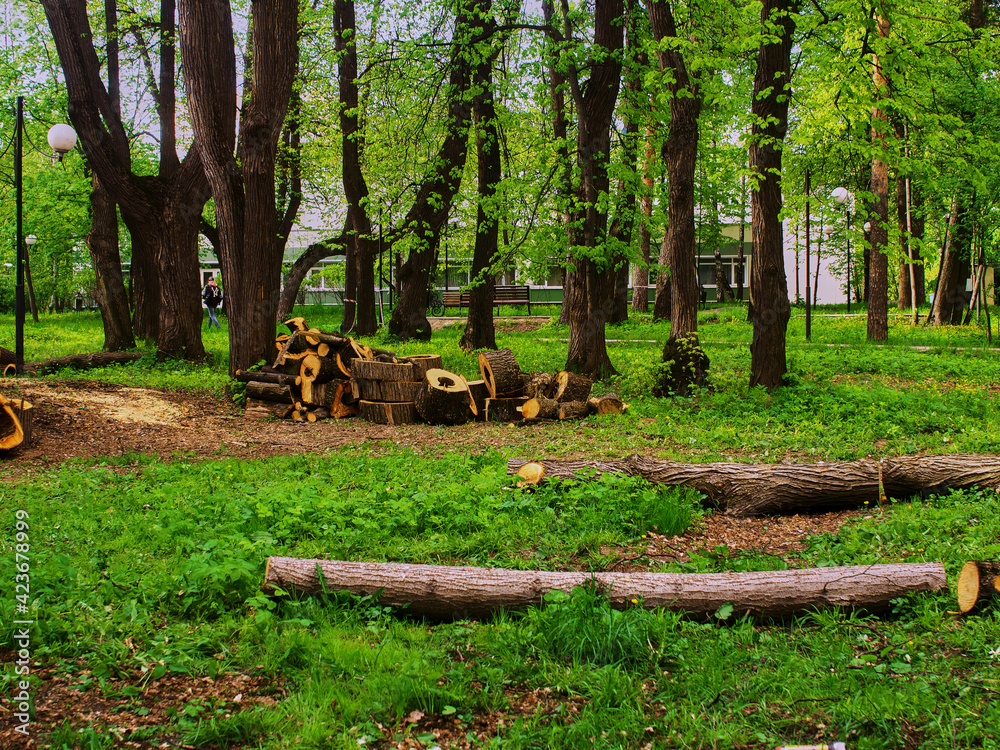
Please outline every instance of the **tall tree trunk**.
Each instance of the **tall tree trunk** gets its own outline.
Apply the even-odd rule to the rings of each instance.
[[[575,72],[570,77],[578,114],[577,157],[580,177],[570,245],[582,251],[572,250],[577,277],[582,293],[572,299],[569,311],[569,340],[565,370],[582,373],[597,381],[617,373],[607,352],[605,327],[613,308],[615,283],[614,264],[607,241],[607,211],[605,207],[610,186],[608,167],[610,152],[610,130],[620,87],[621,62],[617,54],[624,46],[623,0],[595,0],[594,43],[589,66],[590,76],[584,91]]]
[[[738,240],[736,278],[736,300],[742,303],[744,294],[745,258],[745,229],[746,207],[745,203],[746,197],[746,178],[745,175],[741,178],[741,211]]]
[[[655,152],[653,141],[655,131],[651,118],[647,122],[642,169],[642,190],[640,203],[641,217],[639,224],[639,261],[635,267],[632,280],[633,293],[632,309],[637,312],[648,312],[649,308],[648,292],[649,280],[649,269],[651,262],[651,225],[653,202],[653,179],[651,170]]]
[[[133,238],[133,279],[136,290],[136,316],[132,324],[138,336],[155,332],[158,351],[163,355],[195,360],[205,357],[200,337],[200,298],[197,292],[197,281],[173,276],[197,267],[196,234],[180,229],[186,225],[197,226],[208,192],[203,172],[198,162],[198,147],[193,147],[181,165],[174,150],[162,145],[158,176],[138,176],[132,172],[129,140],[116,109],[115,98],[101,82],[100,69],[84,0],[44,0],[43,4],[67,82],[70,117],[80,136],[88,162],[121,210],[122,216]],[[161,6],[164,46],[161,50],[161,84],[153,87],[161,117],[162,141],[173,144],[173,15],[172,0],[163,0]],[[163,310],[164,297],[181,308]],[[183,244],[170,244],[180,237],[186,237]],[[184,291],[193,283],[194,294]]]
[[[781,160],[783,141],[787,132],[788,104],[790,85],[790,54],[799,0],[764,0],[761,13],[762,31],[767,34],[760,45],[751,106],[752,122],[749,164],[756,185],[751,194],[753,245],[751,279],[753,338],[751,346],[751,386],[760,385],[770,389],[780,386],[787,371],[785,340],[790,311],[783,254],[783,233],[780,215],[782,206],[781,185]]]
[[[886,114],[876,103],[872,111],[872,136],[874,144],[881,149],[872,162],[870,189],[875,198],[870,205],[871,272],[868,302],[867,337],[869,341],[884,341],[888,339],[888,203],[889,181],[886,140],[891,131]],[[877,97],[884,99],[889,96],[888,82],[882,70],[883,61],[877,52],[872,54],[873,68],[873,83]],[[889,37],[890,20],[880,14],[877,19],[879,36],[883,41]]]
[[[30,263],[30,246],[25,242],[23,253],[23,262],[25,281],[30,312],[34,323],[39,323],[39,318],[36,297],[33,284]]]
[[[240,147],[237,159],[232,123],[236,121],[236,67],[232,17],[229,2],[204,3],[193,0],[180,0],[180,34],[192,124],[215,200],[220,256],[229,322],[230,374],[269,358],[273,350],[275,318],[281,278],[282,246],[278,240],[275,201],[275,165],[277,145],[291,96],[298,54],[297,20],[299,7],[295,0],[260,0],[252,4],[251,32],[252,70],[248,101],[243,104],[240,120]]]
[[[374,247],[371,224],[367,211],[368,188],[361,167],[361,154],[364,144],[364,133],[359,124],[359,100],[356,80],[358,76],[355,9],[354,0],[337,0],[335,8],[336,49],[340,52],[339,65],[340,116],[342,135],[343,182],[348,205],[349,221],[352,228],[348,235],[346,259],[348,282],[345,286],[346,296],[344,310],[343,330],[369,336],[377,331],[374,289]]]
[[[404,234],[411,234],[415,240],[406,260],[398,269],[397,278],[399,297],[388,325],[388,332],[402,340],[430,337],[430,324],[426,316],[427,300],[426,292],[442,229],[447,220],[453,199],[460,187],[468,150],[472,105],[468,92],[472,72],[469,45],[471,35],[469,29],[472,0],[462,0],[456,19],[450,63],[448,91],[448,109],[445,128],[446,136],[433,162],[435,166],[418,189],[414,202],[392,238],[390,245]]]
[[[498,248],[498,209],[495,203],[497,187],[501,179],[501,157],[494,96],[492,71],[494,57],[485,46],[491,43],[496,27],[491,0],[479,0],[477,21],[484,29],[485,42],[480,52],[481,58],[474,75],[474,116],[477,152],[478,199],[476,236],[471,270],[472,274],[467,323],[459,345],[465,351],[497,348],[492,303],[496,280],[492,271]]]
[[[696,251],[694,182],[699,132],[698,125],[702,102],[698,84],[689,74],[683,57],[677,48],[663,45],[664,40],[677,38],[677,32],[670,4],[664,0],[656,0],[647,6],[653,35],[659,44],[658,54],[661,70],[669,74],[670,118],[668,134],[662,148],[662,157],[666,168],[668,184],[668,222],[664,244],[670,269],[671,325],[669,337],[663,349],[663,362],[673,362],[658,392],[687,394],[692,385],[704,383],[709,360],[697,343],[697,313],[699,298]]]
[[[123,278],[118,241],[118,222],[115,204],[106,190],[101,186],[99,178],[95,173],[92,178],[92,189],[90,197],[91,225],[86,240],[95,274],[96,299],[102,317],[104,333],[104,351],[117,352],[135,348],[135,340],[132,332],[128,297]]]

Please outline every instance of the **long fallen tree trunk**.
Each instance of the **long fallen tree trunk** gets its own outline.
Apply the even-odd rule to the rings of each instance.
[[[850,462],[802,464],[757,464],[725,463],[683,464],[636,456],[611,461],[559,460],[532,462],[516,459],[508,460],[508,474],[519,474],[527,482],[577,477],[581,471],[590,471],[590,476],[609,473],[643,477],[651,483],[695,488],[705,495],[708,503],[732,515],[747,516],[818,510],[877,503],[882,497],[904,498],[978,486],[1000,488],[1000,457],[969,454],[864,459]]]
[[[71,367],[78,370],[87,370],[114,365],[128,364],[137,361],[146,355],[140,352],[99,352],[73,355],[25,363],[24,368],[26,374],[43,375],[50,374],[61,369]]]
[[[709,574],[553,572],[389,563],[373,563],[275,557],[268,560],[263,589],[269,593],[278,588],[309,593],[347,591],[360,596],[380,594],[379,603],[403,607],[411,614],[436,618],[482,617],[500,610],[512,610],[539,605],[544,594],[553,590],[568,591],[583,585],[598,585],[616,608],[627,608],[637,601],[647,608],[663,607],[701,617],[712,616],[723,604],[732,603],[734,616],[746,614],[778,619],[817,609],[846,609],[877,613],[890,609],[892,600],[912,592],[934,592],[947,590],[945,572],[941,563],[897,564],[818,568],[799,570]]]

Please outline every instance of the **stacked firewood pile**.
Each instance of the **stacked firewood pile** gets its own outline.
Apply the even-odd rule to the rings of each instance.
[[[374,423],[400,425],[422,421],[434,424],[453,425],[475,420],[516,422],[579,418],[591,413],[621,413],[625,407],[616,397],[590,398],[591,383],[587,378],[567,372],[554,373],[523,373],[509,348],[479,354],[480,380],[468,381],[464,376],[443,370],[441,356],[433,354],[398,356],[389,350],[373,349],[345,336],[308,327],[303,318],[293,318],[285,322],[291,333],[277,337],[275,344],[278,352],[273,364],[258,372],[239,372],[236,379],[245,383],[248,419],[272,415],[301,422],[358,416]]]

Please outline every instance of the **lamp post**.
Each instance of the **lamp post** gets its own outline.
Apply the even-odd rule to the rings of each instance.
[[[15,316],[15,367],[17,375],[24,374],[24,320],[25,316],[24,277],[26,250],[28,244],[34,244],[37,240],[32,235],[25,239],[23,235],[23,172],[24,96],[18,96],[16,102],[16,122],[14,138],[15,194],[16,222],[15,220],[16,262]],[[47,139],[49,144],[60,160],[63,154],[73,149],[76,142],[76,133],[70,125],[58,124],[49,129]]]
[[[851,194],[845,188],[839,187],[833,190],[831,194],[834,199],[840,204],[845,205],[846,219],[845,229],[846,243],[846,265],[847,287],[847,313],[850,314],[850,299],[851,295],[850,276],[850,205],[849,201]]]

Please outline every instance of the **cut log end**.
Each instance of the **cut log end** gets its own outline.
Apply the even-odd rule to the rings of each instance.
[[[1000,598],[1000,561],[969,561],[963,567],[960,573],[956,587],[959,609],[962,614],[968,613],[982,600]]]
[[[518,469],[517,475],[524,483],[531,484],[538,484],[545,478],[545,470],[542,464],[535,462],[531,462],[525,464]]]

